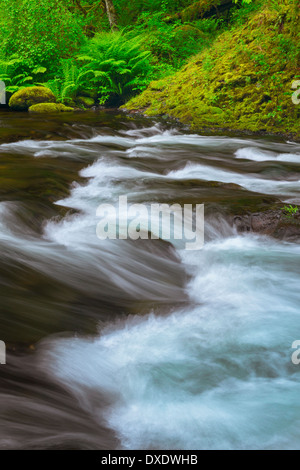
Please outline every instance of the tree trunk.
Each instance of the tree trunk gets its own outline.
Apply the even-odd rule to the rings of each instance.
[[[114,30],[118,30],[117,19],[116,11],[112,0],[105,0],[106,9],[110,25],[111,29]]]

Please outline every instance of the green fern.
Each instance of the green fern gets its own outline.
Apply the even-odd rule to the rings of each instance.
[[[48,70],[44,67],[35,67],[35,69],[31,71],[23,60],[17,57],[13,57],[7,60],[3,58],[0,59],[0,80],[4,81],[6,85],[6,91],[9,93],[13,93],[23,88],[35,85],[37,80],[39,76]]]
[[[73,59],[63,59],[59,70],[54,77],[50,75],[46,67],[36,64],[32,67],[28,67],[28,62],[17,56],[13,56],[8,60],[0,56],[0,79],[6,83],[7,91],[12,93],[27,86],[40,85],[48,86],[55,95],[58,101],[63,102],[74,101],[78,95],[90,92],[98,96],[99,104],[118,105],[124,103],[127,99],[147,87],[152,76],[153,67],[150,62],[151,53],[144,50],[143,41],[139,38],[130,38],[119,32],[112,33],[100,33],[93,38],[86,41],[84,47],[80,50],[80,54]]]
[[[85,91],[91,88],[88,79],[89,75],[92,79],[94,76],[94,72],[85,66],[80,68],[74,63],[70,60],[64,60],[62,63],[61,76],[53,80],[48,81],[45,85],[54,93],[58,101],[62,102],[66,102],[69,100],[73,100],[81,91]]]
[[[124,102],[135,93],[146,88],[150,81],[150,77],[152,73],[152,67],[150,63],[151,52],[142,50],[142,40],[138,38],[129,39],[123,34],[119,32],[113,33],[100,33],[86,43],[77,57],[77,61],[84,64],[82,67],[93,71],[94,77],[90,81],[96,89],[99,95],[99,102],[103,104],[108,100],[115,104],[119,104]]]

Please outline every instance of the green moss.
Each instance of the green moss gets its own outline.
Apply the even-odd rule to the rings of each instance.
[[[90,108],[95,105],[95,101],[93,98],[85,96],[78,96],[76,99],[76,103],[79,105],[84,107],[85,108]]]
[[[180,12],[171,17],[169,17],[169,21],[175,21],[176,19],[180,19],[184,22],[191,22],[200,18],[213,11],[214,15],[217,11],[216,7],[221,3],[221,0],[201,0],[196,2],[195,2]]]
[[[33,105],[40,103],[55,103],[56,99],[54,95],[51,90],[45,87],[39,86],[35,86],[33,87],[28,87],[20,90],[12,95],[9,101],[9,106],[14,110],[21,111],[26,110]]]
[[[179,26],[178,27],[174,29],[173,34],[174,35],[173,40],[173,45],[176,47],[182,47],[182,43],[183,44],[187,43],[192,40],[197,41],[206,39],[206,35],[201,31],[197,28],[187,24]]]
[[[219,35],[209,49],[196,56],[176,74],[158,83],[152,83],[147,90],[127,104],[125,108],[142,110],[151,116],[158,114],[167,114],[191,125],[194,131],[203,127],[226,128],[242,130],[290,133],[300,136],[298,118],[300,107],[293,104],[291,84],[299,74],[300,59],[299,52],[300,29],[294,28],[294,22],[300,19],[292,15],[292,8],[287,5],[284,0],[279,0],[276,4],[272,3],[264,4],[260,9],[249,16],[247,22]]]
[[[60,103],[56,104],[57,103],[41,103],[33,105],[29,108],[29,112],[38,113],[55,113],[66,112],[70,112],[74,111],[74,109],[70,107],[68,107]]]

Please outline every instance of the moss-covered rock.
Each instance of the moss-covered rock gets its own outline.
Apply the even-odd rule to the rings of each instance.
[[[278,207],[277,209],[273,209],[260,212],[250,213],[246,215],[238,215],[233,218],[233,222],[238,232],[253,232],[268,235],[280,239],[291,241],[299,242],[300,238],[300,215],[299,213],[293,217],[287,217],[282,208]]]
[[[85,96],[78,96],[76,99],[76,104],[85,108],[90,108],[94,106],[95,105],[95,101],[93,98]]]
[[[68,107],[75,108],[76,108],[76,104],[74,100],[71,98],[65,98],[63,104]]]
[[[299,76],[300,60],[299,41],[300,43],[299,15],[295,9],[297,1],[293,0],[288,4],[283,0],[276,3],[262,3],[260,8],[252,12],[244,23],[237,23],[235,27],[220,34],[210,46],[195,57],[177,73],[158,82],[151,83],[147,90],[125,105],[127,109],[143,111],[150,116],[167,114],[191,126],[195,130],[208,127],[212,130],[216,128],[290,134],[300,138],[299,123],[300,105],[295,105],[292,100],[292,83]]]
[[[218,8],[221,4],[222,10],[224,6],[228,10],[232,5],[232,0],[201,0],[193,3],[186,8],[178,12],[174,15],[167,17],[166,20],[167,22],[171,22],[175,21],[179,19],[183,22],[191,22],[198,19],[206,16],[210,16],[214,15],[218,12]]]
[[[27,110],[32,106],[39,103],[55,103],[56,99],[54,95],[51,90],[45,87],[39,86],[35,86],[33,87],[28,87],[20,90],[12,95],[9,101],[9,105],[13,110],[22,111]]]
[[[36,113],[55,113],[66,112],[70,112],[74,111],[74,109],[70,107],[68,107],[60,103],[56,104],[57,103],[40,103],[38,104],[33,105],[29,108],[29,112]]]
[[[215,7],[220,4],[221,0],[201,0],[199,1],[194,3],[188,7],[180,13],[180,18],[181,18],[183,22],[187,22],[195,20],[204,16],[204,14],[208,12]]]
[[[194,27],[190,25],[184,24],[186,25],[182,25],[175,28],[173,33],[174,35],[174,45],[176,46],[180,46],[181,44],[191,40],[191,39],[195,40],[199,40],[201,38],[205,38],[205,34],[197,28]]]

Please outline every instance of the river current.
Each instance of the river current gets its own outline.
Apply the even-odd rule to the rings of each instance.
[[[300,203],[300,145],[277,138],[194,134],[179,126],[113,112],[90,113],[42,120],[27,115],[1,112],[0,119],[2,128],[0,146],[0,293],[1,297],[0,338],[7,343],[7,365],[0,365],[0,449],[300,449],[299,365],[292,364],[292,343],[300,338],[300,245],[252,233],[238,233],[232,221],[242,206],[261,207],[272,202]],[[115,204],[124,194],[130,203],[205,204],[205,245],[200,251],[187,251],[180,243],[157,240],[98,240],[96,208],[103,203]]]

